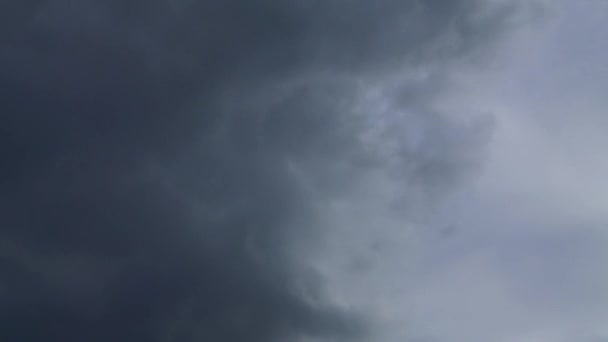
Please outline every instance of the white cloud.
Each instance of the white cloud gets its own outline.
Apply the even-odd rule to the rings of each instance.
[[[608,87],[608,31],[605,26],[608,2],[592,1],[554,2],[553,16],[550,20],[515,35],[495,61],[476,74],[467,69],[454,76],[459,89],[451,89],[433,106],[460,111],[471,109],[480,113],[491,113],[496,118],[495,131],[486,154],[487,159],[482,173],[445,201],[421,227],[374,213],[369,198],[365,199],[367,223],[380,228],[368,235],[355,227],[366,225],[351,215],[348,222],[335,223],[348,227],[348,239],[341,234],[333,248],[342,266],[359,257],[360,271],[335,275],[339,295],[368,309],[377,311],[385,341],[482,342],[562,342],[606,340],[605,322],[608,317],[608,272],[604,266],[608,260],[608,181],[608,160],[605,155],[608,144],[608,118],[605,114],[608,102],[604,92]],[[373,249],[374,241],[383,241],[383,248]],[[375,223],[371,217],[384,217]]]

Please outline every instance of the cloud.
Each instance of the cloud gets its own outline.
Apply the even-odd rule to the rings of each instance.
[[[356,312],[338,308],[323,290],[323,278],[306,268],[300,251],[313,247],[321,233],[319,210],[327,200],[344,193],[364,175],[388,170],[417,194],[449,188],[478,161],[478,150],[486,133],[485,125],[441,114],[431,106],[453,63],[471,59],[491,43],[511,16],[511,4],[491,6],[481,1],[239,1],[39,1],[2,4],[0,68],[2,131],[0,139],[1,239],[6,248],[1,255],[3,272],[0,335],[4,340],[119,341],[286,341],[299,338],[352,339],[365,336],[365,320]],[[415,202],[418,195],[405,193],[406,203]]]

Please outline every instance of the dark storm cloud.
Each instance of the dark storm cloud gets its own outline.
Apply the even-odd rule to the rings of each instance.
[[[291,247],[314,226],[314,198],[303,189],[295,164],[332,186],[342,176],[325,177],[334,165],[340,175],[353,166],[339,168],[339,164],[361,154],[360,130],[363,124],[350,116],[360,82],[407,70],[462,57],[487,41],[501,21],[485,13],[483,2],[470,0],[385,1],[243,1],[28,0],[3,2],[0,8],[0,101],[2,105],[0,133],[1,240],[0,339],[11,341],[283,341],[308,336],[352,339],[363,331],[357,319],[330,306],[316,284],[315,276],[301,269]]]

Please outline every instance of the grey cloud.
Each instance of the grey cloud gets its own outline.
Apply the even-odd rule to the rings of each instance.
[[[365,325],[357,315],[334,308],[291,250],[315,225],[315,198],[305,191],[294,166],[321,184],[322,196],[331,196],[329,187],[347,188],[365,148],[360,136],[369,127],[352,114],[365,82],[417,69],[440,73],[448,59],[458,59],[486,44],[501,25],[483,19],[484,2],[471,0],[445,1],[238,1],[58,1],[9,1],[1,5],[0,96],[2,125],[0,138],[1,234],[7,249],[1,256],[2,284],[0,335],[6,341],[196,341],[281,341],[312,336],[351,340],[364,335]],[[462,140],[440,117],[425,113],[419,117],[428,127],[426,139],[439,158],[425,163],[417,152],[400,155],[408,164],[436,165],[438,174],[416,165],[424,182],[435,183],[457,170],[443,164],[468,164],[450,147]],[[427,90],[408,90],[404,92],[424,96]]]

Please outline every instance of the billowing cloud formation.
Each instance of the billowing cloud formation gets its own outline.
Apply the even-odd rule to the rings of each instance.
[[[363,170],[389,170],[410,185],[432,190],[452,185],[476,160],[481,129],[478,123],[467,123],[438,113],[429,105],[451,62],[477,54],[513,17],[515,3],[464,0],[244,1],[28,0],[1,4],[0,95],[2,105],[0,145],[1,227],[1,340],[12,341],[286,341],[309,337],[353,340],[364,335],[364,325],[356,314],[337,309],[323,293],[322,282],[304,267],[298,252],[317,236],[316,205],[348,188]]]

